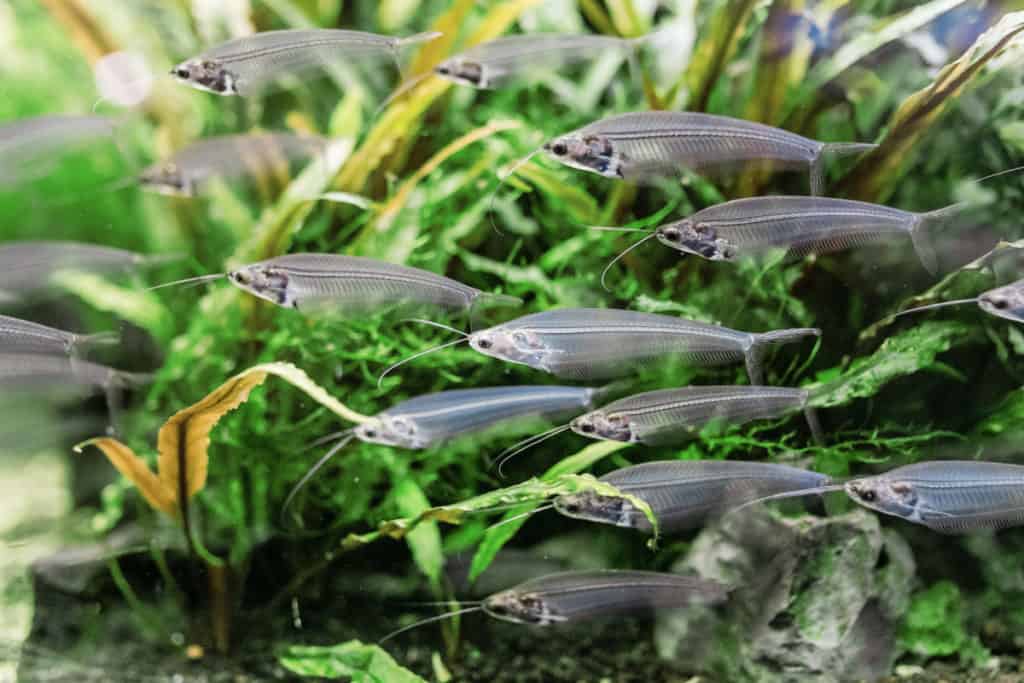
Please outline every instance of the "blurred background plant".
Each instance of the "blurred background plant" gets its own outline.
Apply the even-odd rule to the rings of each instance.
[[[1016,455],[1005,447],[1020,435],[1024,340],[1019,329],[966,308],[922,320],[876,323],[921,291],[931,300],[967,296],[1019,277],[1017,248],[1003,248],[987,268],[956,269],[1020,234],[1021,177],[973,181],[1024,162],[1021,8],[1014,0],[902,2],[535,0],[240,0],[222,1],[13,0],[0,6],[0,40],[5,58],[1,122],[50,113],[118,112],[94,72],[111,53],[124,53],[152,74],[151,92],[110,141],[70,151],[46,177],[0,191],[0,239],[78,240],[188,258],[123,280],[74,279],[51,314],[87,330],[123,325],[127,340],[119,361],[134,370],[160,366],[155,381],[126,416],[121,437],[136,453],[149,454],[162,422],[252,364],[292,362],[351,409],[369,415],[408,397],[450,388],[550,382],[525,368],[499,364],[460,346],[404,367],[377,389],[376,378],[385,365],[443,339],[434,331],[372,316],[340,320],[312,318],[256,300],[221,282],[196,290],[143,291],[159,281],[210,273],[287,252],[350,253],[401,262],[523,298],[529,311],[572,305],[620,305],[755,330],[814,325],[826,331],[809,361],[806,347],[780,350],[767,378],[772,385],[838,382],[824,412],[828,445],[814,446],[799,419],[725,430],[676,448],[604,450],[587,462],[596,474],[643,459],[728,457],[803,462],[836,476],[950,452]],[[236,652],[235,667],[257,673],[276,667],[275,647],[300,642],[373,641],[410,612],[397,606],[369,617],[350,601],[363,589],[405,599],[415,591],[417,567],[437,600],[451,596],[441,567],[480,548],[471,572],[480,574],[507,541],[520,550],[544,542],[547,554],[571,558],[587,539],[596,539],[577,560],[599,566],[667,568],[691,548],[688,540],[671,539],[653,554],[639,537],[544,516],[487,530],[488,518],[472,516],[452,530],[425,521],[403,546],[385,542],[343,554],[341,539],[435,505],[466,499],[539,473],[587,445],[571,435],[549,441],[514,461],[507,481],[500,481],[487,460],[515,438],[466,438],[423,453],[352,443],[322,471],[300,499],[301,520],[278,520],[284,498],[318,456],[306,444],[341,427],[333,413],[287,384],[271,381],[213,430],[207,484],[190,503],[193,530],[228,573],[215,579],[186,552],[174,517],[155,514],[126,480],[107,478],[89,489],[105,462],[95,449],[73,458],[77,497],[63,502],[73,541],[105,542],[100,574],[130,606],[134,652],[158,651],[169,663],[213,649]],[[612,295],[597,284],[601,269],[630,242],[620,234],[586,230],[585,225],[653,225],[738,194],[805,192],[806,178],[758,174],[639,189],[533,159],[500,187],[496,173],[552,136],[610,114],[642,108],[689,109],[759,120],[824,140],[879,141],[877,151],[833,169],[832,193],[924,212],[961,200],[973,203],[968,218],[935,237],[947,276],[937,284],[917,266],[909,245],[866,249],[792,263],[717,264],[644,246],[611,271]],[[913,664],[958,654],[970,667],[993,651],[1016,653],[1011,634],[1024,613],[1024,587],[991,564],[1002,552],[1021,558],[1016,531],[989,542],[952,542],[895,524],[914,548],[920,581],[895,653]],[[304,27],[341,27],[402,35],[434,29],[446,35],[408,53],[402,75],[389,65],[309,80],[259,98],[218,98],[172,82],[170,67],[216,43],[257,31]],[[314,133],[338,140],[337,156],[290,181],[216,184],[199,199],[168,198],[112,185],[199,138],[255,130]],[[430,76],[378,113],[376,108],[401,81],[423,75],[446,55],[509,32],[594,32],[632,37],[670,30],[674,39],[643,55],[639,79],[614,55],[557,73],[541,72],[498,91],[476,91]],[[428,631],[397,660],[440,681],[454,665],[466,681],[488,669],[489,643],[472,638],[460,656],[448,627],[443,661]],[[352,675],[381,665],[397,676],[374,649],[351,643],[334,652],[288,651],[280,662],[301,674]],[[635,388],[743,381],[742,368],[702,371],[674,368],[638,378]],[[39,630],[54,613],[37,600],[33,637],[23,649],[22,676],[54,646]],[[75,644],[118,639],[111,621],[91,614]],[[367,208],[309,199],[328,191],[367,198]],[[532,658],[521,633],[502,648]],[[4,471],[33,476],[14,452]],[[961,626],[929,624],[952,610]]]

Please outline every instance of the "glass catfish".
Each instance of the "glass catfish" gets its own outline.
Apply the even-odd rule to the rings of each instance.
[[[830,483],[830,477],[807,470],[780,464],[758,462],[669,460],[645,463],[618,469],[599,478],[601,482],[610,484],[623,493],[637,497],[648,505],[658,522],[660,533],[676,533],[701,526],[712,516],[757,497],[820,487]],[[634,529],[650,533],[652,528],[647,516],[626,498],[601,495],[593,490],[558,496],[553,501],[553,508],[562,515],[576,519]]]
[[[168,196],[195,197],[202,191],[204,183],[217,178],[226,180],[243,177],[259,178],[283,169],[286,173],[291,164],[323,157],[330,143],[327,139],[315,136],[260,132],[245,134],[217,136],[200,140],[185,147],[165,160],[155,163],[141,172],[138,179],[143,188]]]
[[[116,129],[123,123],[123,119],[98,115],[45,115],[0,124],[0,185],[21,183],[48,173],[58,158],[77,148],[94,141],[108,138],[113,139]]]
[[[435,32],[399,37],[342,29],[295,29],[263,32],[226,42],[175,66],[170,72],[177,80],[199,90],[223,96],[250,96],[258,93],[274,82],[286,77],[296,77],[361,58],[383,57],[398,61],[399,52],[403,47],[433,40],[442,34]]]
[[[731,588],[714,580],[678,574],[628,570],[586,570],[560,572],[527,581],[514,587],[491,595],[476,603],[462,603],[471,606],[424,620],[390,633],[378,642],[384,642],[408,630],[430,623],[467,613],[480,612],[499,620],[518,624],[540,626],[575,623],[593,618],[649,613],[660,610],[721,603],[728,599]]]
[[[419,450],[445,443],[454,438],[518,420],[572,416],[590,408],[611,389],[536,385],[450,390],[418,396],[401,402],[373,416],[351,429],[329,435],[317,441],[315,445],[338,439],[337,443],[310,470],[291,491],[284,505],[285,512],[296,495],[326,463],[336,453],[354,438],[364,442]]]
[[[607,177],[636,182],[664,176],[677,176],[685,171],[703,172],[750,162],[765,162],[776,168],[808,170],[810,177],[811,195],[820,195],[824,192],[826,164],[831,157],[858,154],[873,149],[876,145],[863,143],[827,143],[814,140],[767,125],[728,117],[701,113],[651,111],[628,113],[609,117],[550,140],[541,147],[549,157],[567,166]]]
[[[153,289],[226,278],[234,285],[246,292],[279,306],[307,312],[331,312],[373,311],[388,305],[423,306],[453,311],[475,312],[477,306],[485,302],[497,305],[518,305],[522,301],[516,297],[488,293],[457,281],[428,271],[369,258],[334,254],[295,253],[289,254],[242,266],[230,272],[203,276],[158,285]]]
[[[113,344],[119,342],[119,334],[112,332],[99,333],[92,335],[82,335],[8,316],[0,315],[0,353],[20,352],[75,356],[85,347],[102,344]]]
[[[949,306],[955,306],[970,303],[976,303],[985,313],[1019,323],[1024,322],[1024,279],[1012,283],[989,290],[974,298],[949,301],[922,306],[902,311],[895,315],[901,316]]]
[[[445,328],[463,335],[461,339],[418,353],[386,369],[381,378],[409,360],[464,341],[479,353],[547,372],[558,377],[579,380],[605,379],[628,375],[640,365],[661,358],[675,356],[695,365],[710,366],[745,361],[751,383],[763,383],[763,358],[770,346],[792,342],[810,336],[820,336],[820,330],[813,328],[798,328],[759,333],[739,331],[715,325],[669,316],[619,309],[565,308],[527,315],[471,334]]]
[[[779,493],[750,501],[735,510],[771,500],[842,491],[855,502],[876,511],[924,526],[934,531],[952,534],[986,530],[996,530],[1024,524],[1024,466],[998,462],[962,460],[939,460],[921,462],[899,467],[877,475],[852,478],[842,483],[826,484],[805,490]]]
[[[59,274],[66,272],[83,272],[101,274],[124,272],[141,266],[154,264],[180,258],[176,255],[147,255],[116,248],[78,242],[56,241],[20,241],[0,244],[0,303],[20,301],[52,285]]]
[[[809,254],[840,251],[854,246],[909,237],[923,266],[933,275],[938,269],[937,258],[927,236],[928,228],[961,212],[967,205],[957,204],[926,213],[916,213],[865,202],[837,198],[794,196],[765,196],[733,200],[705,208],[686,218],[660,226],[651,235],[664,245],[682,253],[714,261],[732,261],[745,256],[776,249],[785,250],[790,256],[799,257]]]

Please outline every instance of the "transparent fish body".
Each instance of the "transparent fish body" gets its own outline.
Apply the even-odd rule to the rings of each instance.
[[[16,318],[0,315],[0,352],[6,353],[13,352],[39,353],[61,355],[72,355],[77,351],[78,347],[86,343],[109,339],[113,341],[117,335],[98,337],[81,335]]]
[[[975,461],[931,461],[900,467],[880,475],[851,480],[846,485],[846,492],[855,501],[874,510],[920,524],[936,531],[947,533],[963,533],[987,529],[992,530],[1024,524],[1024,466],[1004,463]]]
[[[777,249],[785,250],[792,256],[800,257],[812,253],[829,253],[855,246],[906,238],[911,240],[924,266],[930,271],[936,270],[934,253],[921,234],[921,229],[930,223],[961,211],[961,204],[926,213],[914,213],[872,203],[826,197],[766,196],[735,200],[705,208],[689,217],[660,227],[657,232],[658,239],[667,246],[712,260],[731,260],[739,256]]]
[[[601,35],[582,35],[534,34],[501,37],[478,45],[450,58],[434,69],[436,73],[459,83],[482,89],[498,88],[539,68],[549,70],[597,59],[610,51],[619,52],[626,57],[636,49],[637,41]]]
[[[746,360],[752,383],[761,383],[761,358],[766,344],[790,341],[820,332],[812,329],[786,330],[770,333],[750,333],[669,316],[617,309],[568,308],[527,315],[474,334],[470,339],[471,347],[482,353],[542,370],[559,377],[583,380],[610,378],[630,374],[638,365],[668,356],[679,358],[695,365],[710,366]]]
[[[0,126],[0,183],[15,183],[37,175],[46,170],[46,164],[58,156],[77,146],[102,138],[112,137],[119,123],[117,118],[95,115],[71,116],[65,115],[47,115],[11,122]]]
[[[295,29],[263,32],[224,43],[178,65],[171,73],[179,80],[195,88],[221,95],[252,96],[284,76],[296,76],[356,59],[377,57],[396,60],[399,47],[431,39],[439,35],[434,33],[403,37],[388,36],[358,31],[335,29]]]
[[[57,271],[82,271],[94,273],[107,273],[127,270],[147,262],[152,257],[125,250],[82,243],[53,241],[27,241],[0,244],[0,300],[16,300],[49,284]]]
[[[595,434],[583,434],[600,438],[612,438],[623,433],[624,440],[652,445],[676,442],[696,434],[702,427],[715,422],[741,424],[752,420],[776,418],[804,408],[809,395],[808,390],[782,387],[712,386],[695,386],[646,392],[613,402],[592,413],[579,418],[578,422],[599,422]],[[615,427],[615,433],[603,433],[602,425],[610,421]],[[582,433],[578,427],[573,430]]]
[[[0,386],[48,389],[74,386],[97,389],[108,389],[112,387],[124,387],[142,385],[150,380],[148,375],[121,372],[112,368],[87,361],[65,356],[28,353],[0,352]]]
[[[453,311],[469,311],[481,297],[506,299],[482,291],[449,278],[419,269],[368,258],[329,254],[289,254],[246,266],[230,273],[229,277],[234,284],[251,293],[281,306],[307,311],[335,309],[345,311],[371,311],[386,305],[401,305],[409,309],[424,306]]]
[[[511,386],[445,391],[412,398],[376,415],[372,423],[357,428],[355,433],[361,440],[415,448],[424,448],[444,442],[450,438],[485,429],[507,421],[533,417],[544,418],[577,413],[588,408],[599,390],[564,386]],[[371,438],[366,435],[368,429],[374,433]]]
[[[543,625],[579,621],[591,618],[684,607],[695,604],[712,604],[727,600],[729,589],[719,582],[698,577],[656,572],[621,570],[565,571],[538,578],[490,596],[483,601],[483,610],[492,617],[516,623]]]
[[[635,495],[649,505],[663,533],[673,533],[699,527],[712,515],[721,514],[731,507],[762,496],[823,486],[830,482],[829,476],[794,467],[770,463],[731,461],[694,461],[673,460],[645,463],[616,470],[600,478],[625,493]],[[581,494],[555,500],[555,509],[570,517],[652,532],[652,527],[645,514],[626,499]]]
[[[195,196],[200,190],[203,182],[212,178],[230,179],[247,176],[258,178],[275,171],[287,171],[292,163],[322,158],[328,144],[326,139],[315,136],[303,136],[285,133],[255,133],[249,134],[218,136],[197,141],[168,158],[149,167],[140,174],[140,181],[145,188],[164,194],[179,196]]]
[[[768,125],[722,116],[688,112],[637,112],[608,117],[546,143],[543,149],[555,160],[575,168],[630,181],[643,181],[651,178],[676,175],[686,170],[700,172],[722,168],[729,169],[754,161],[767,162],[775,169],[803,169],[810,173],[812,194],[821,194],[824,189],[824,163],[826,155],[859,153],[871,149],[875,145],[851,143],[823,143]]]

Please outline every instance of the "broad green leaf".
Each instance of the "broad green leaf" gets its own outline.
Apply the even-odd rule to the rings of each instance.
[[[840,194],[868,201],[883,201],[892,193],[897,181],[911,162],[915,159],[925,137],[935,126],[944,113],[979,76],[989,62],[1020,42],[1020,36],[1024,30],[1024,12],[1016,12],[1006,15],[994,26],[980,36],[960,58],[943,68],[930,85],[906,98],[889,120],[886,133],[878,148],[861,157],[855,167],[842,181],[839,188]]]
[[[440,534],[436,522],[426,522],[419,525],[408,533],[405,538],[417,566],[429,580],[435,589],[439,589],[444,562],[444,556]],[[392,493],[401,514],[407,517],[416,517],[430,508],[430,504],[424,493],[413,479],[407,478],[399,482]]]
[[[817,407],[831,407],[844,405],[858,399],[873,396],[892,380],[921,371],[941,367],[937,357],[950,349],[984,341],[983,329],[978,326],[955,321],[929,321],[886,339],[876,352],[869,356],[857,359],[834,381],[812,388],[811,404]]]
[[[357,639],[332,646],[290,646],[278,655],[278,661],[286,669],[301,676],[334,679],[347,679],[355,683],[426,683],[425,680],[401,666],[384,650],[378,646],[365,644]]]
[[[490,565],[507,542],[512,539],[526,521],[529,514],[538,508],[536,503],[526,503],[507,512],[499,522],[487,529],[481,542],[471,561],[469,578],[471,582],[476,580]],[[555,464],[543,475],[542,480],[550,481],[567,474],[575,474],[588,468],[608,455],[624,448],[626,444],[615,442],[601,442],[591,445]]]

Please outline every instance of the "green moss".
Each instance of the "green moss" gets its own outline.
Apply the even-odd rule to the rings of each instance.
[[[988,653],[975,636],[969,635],[966,629],[963,597],[957,585],[949,581],[940,581],[914,595],[900,631],[900,645],[912,653],[926,657],[957,655],[968,661],[979,663],[988,658]]]

